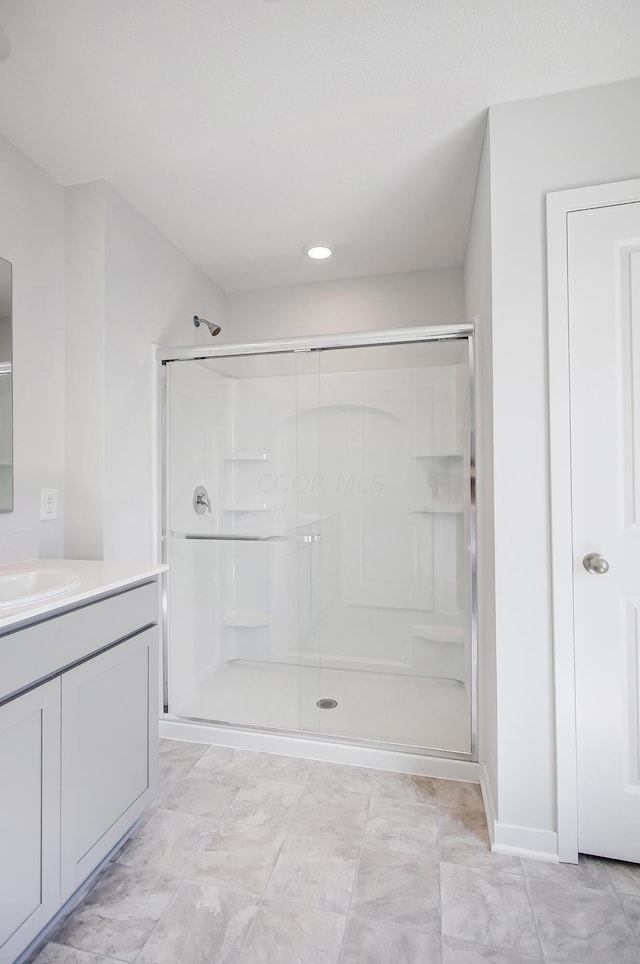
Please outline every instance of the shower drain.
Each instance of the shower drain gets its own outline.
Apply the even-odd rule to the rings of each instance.
[[[337,701],[333,699],[324,698],[317,701],[316,705],[322,709],[332,709],[337,707]]]

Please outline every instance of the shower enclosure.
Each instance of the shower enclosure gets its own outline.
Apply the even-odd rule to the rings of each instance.
[[[460,326],[290,340],[259,345],[163,350],[159,353],[164,391],[163,548],[167,563],[164,680],[165,715],[172,719],[210,722],[475,760],[475,676],[472,327]]]

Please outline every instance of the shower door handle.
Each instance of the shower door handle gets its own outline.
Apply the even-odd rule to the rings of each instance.
[[[301,542],[304,544],[309,544],[316,543],[320,541],[320,534],[306,534],[301,537]]]

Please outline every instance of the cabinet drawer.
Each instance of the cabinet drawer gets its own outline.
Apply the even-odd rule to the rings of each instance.
[[[91,601],[80,607],[4,635],[0,637],[0,701],[15,693],[32,686],[38,682],[62,671],[112,643],[128,636],[143,628],[157,623],[159,601],[158,586],[155,580],[96,602]]]

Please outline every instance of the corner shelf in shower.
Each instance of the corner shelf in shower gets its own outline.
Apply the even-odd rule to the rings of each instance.
[[[464,453],[460,450],[456,450],[447,448],[439,448],[423,451],[419,451],[412,453],[411,458],[415,459],[428,458],[462,458]]]
[[[411,626],[411,636],[435,642],[463,644],[462,643],[466,642],[467,632],[463,627],[455,626],[432,624],[423,624]]]
[[[234,611],[226,613],[223,617],[223,625],[227,627],[248,628],[258,628],[270,625],[271,619],[270,614],[255,613],[249,612],[239,612]]]
[[[415,513],[438,514],[463,514],[465,509],[465,505],[454,503],[441,503],[428,505],[414,504],[412,507],[411,511]]]
[[[228,461],[232,462],[237,461],[247,461],[251,462],[258,461],[271,461],[270,455],[266,452],[246,452],[240,451],[236,452],[232,452],[225,453],[224,457],[224,461]]]

